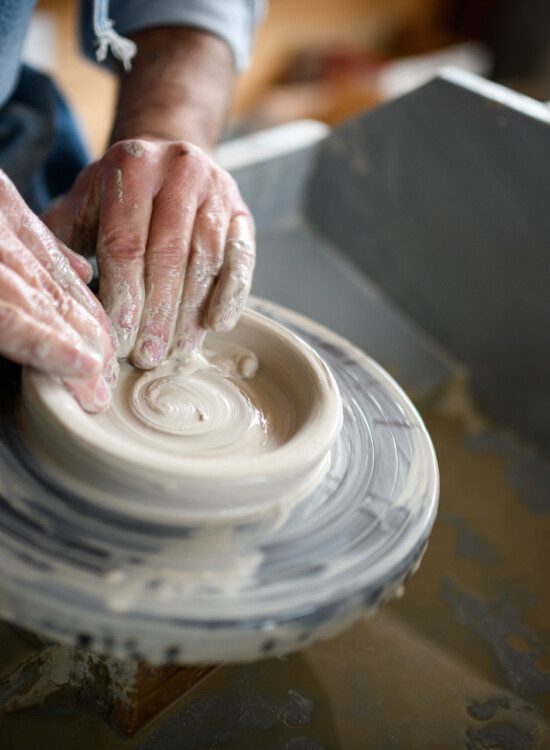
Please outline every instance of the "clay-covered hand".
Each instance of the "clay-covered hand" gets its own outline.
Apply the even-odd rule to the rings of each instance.
[[[117,333],[119,358],[131,356],[137,367],[152,369],[170,353],[183,356],[199,346],[207,328],[220,332],[229,330],[236,324],[250,290],[255,258],[254,223],[233,179],[200,148],[185,141],[162,141],[140,139],[121,141],[110,147],[104,156],[81,173],[72,190],[43,217],[49,226],[66,244],[83,253],[96,251],[100,276],[99,296]]]
[[[29,208],[5,174],[0,171],[0,354],[21,364],[30,365],[61,377],[83,407],[90,411],[100,411],[108,405],[110,398],[110,386],[118,375],[118,364],[114,358],[115,342],[108,319],[99,302],[85,285],[93,273],[89,263],[63,245]]]

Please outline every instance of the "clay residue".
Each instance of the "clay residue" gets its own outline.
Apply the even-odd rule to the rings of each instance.
[[[122,438],[127,435],[129,450],[136,439],[142,445],[190,456],[253,455],[270,450],[282,444],[292,433],[293,407],[281,389],[260,376],[256,377],[259,362],[250,350],[236,344],[218,341],[215,347],[193,352],[185,360],[169,359],[153,370],[144,373],[125,363],[122,367],[121,383],[113,400],[112,408],[103,418],[104,425],[112,435]]]
[[[121,169],[118,168],[114,170],[115,184],[115,190],[117,199],[119,203],[122,203],[124,195],[123,190],[123,174]]]
[[[142,144],[137,141],[125,141],[122,145],[123,150],[128,154],[134,157],[138,158],[144,155],[144,148]]]
[[[202,351],[195,351],[182,358],[175,355],[153,370],[144,372],[126,360],[121,363],[120,377],[107,411],[93,415],[84,414],[61,386],[36,374],[26,376],[21,420],[26,441],[47,471],[55,475],[61,484],[110,510],[161,522],[177,518],[179,523],[199,523],[199,519],[211,521],[284,517],[292,505],[318,485],[328,469],[330,449],[340,429],[342,409],[337,386],[321,361],[288,333],[251,313],[246,313],[231,334],[208,334]]]
[[[262,412],[239,386],[239,380],[245,379],[239,367],[240,362],[251,362],[252,366],[246,369],[247,379],[253,378],[258,368],[258,362],[254,354],[241,347],[233,346],[225,356],[211,352],[192,352],[186,360],[169,359],[150,372],[143,374],[137,381],[132,390],[129,405],[129,410],[149,428],[166,434],[194,436],[195,441],[201,437],[213,441],[215,432],[234,430],[239,433],[258,431],[266,435],[266,419]]]

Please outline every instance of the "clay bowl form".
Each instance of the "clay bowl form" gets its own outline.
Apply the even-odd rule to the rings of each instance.
[[[259,313],[246,310],[235,330],[225,335],[207,334],[204,349],[233,346],[252,350],[259,360],[258,373],[242,384],[252,399],[258,402],[272,429],[272,440],[260,451],[250,451],[245,441],[232,451],[229,434],[236,426],[228,404],[218,436],[222,443],[194,456],[197,437],[153,433],[149,443],[146,427],[133,417],[122,424],[116,414],[134,397],[136,380],[144,374],[123,361],[120,380],[113,398],[112,414],[91,415],[83,412],[58,380],[33,370],[24,371],[21,416],[22,431],[28,448],[53,482],[83,501],[116,514],[151,523],[198,527],[208,524],[240,523],[267,514],[283,513],[321,481],[328,467],[330,450],[342,425],[342,402],[335,379],[319,355],[298,336]]]

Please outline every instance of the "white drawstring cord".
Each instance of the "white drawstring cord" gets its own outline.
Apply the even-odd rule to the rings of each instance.
[[[96,53],[96,59],[100,62],[105,60],[110,48],[112,55],[121,61],[126,71],[131,70],[131,62],[137,51],[137,46],[133,41],[119,35],[114,29],[114,22],[108,17],[109,9],[109,0],[94,0],[93,9],[93,20],[94,32],[97,40],[98,46]]]

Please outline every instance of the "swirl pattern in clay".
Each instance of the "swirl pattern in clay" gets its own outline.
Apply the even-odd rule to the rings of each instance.
[[[200,452],[207,447],[209,451],[238,449],[241,444],[254,444],[261,447],[269,441],[266,417],[241,386],[237,377],[232,371],[225,371],[203,357],[198,358],[195,368],[168,361],[138,379],[132,388],[130,404],[133,413],[148,428],[164,433],[193,438],[192,452]]]
[[[188,457],[231,456],[242,457],[267,451],[281,444],[291,434],[293,426],[293,409],[282,389],[262,376],[256,356],[242,346],[225,342],[183,361],[167,360],[152,371],[144,373],[122,362],[121,380],[108,413],[99,416],[114,433],[127,436],[128,441]]]
[[[203,349],[183,359],[170,358],[149,373],[135,368],[129,361],[121,361],[121,375],[108,410],[94,415],[85,414],[57,381],[38,374],[29,375],[22,413],[22,426],[33,448],[61,482],[103,506],[123,508],[133,517],[142,516],[154,521],[171,519],[175,523],[222,523],[224,518],[243,521],[267,513],[279,517],[321,480],[328,468],[329,451],[341,427],[342,405],[336,382],[320,358],[290,332],[252,312],[246,312],[230,336],[208,333]],[[40,439],[43,429],[48,439]]]

